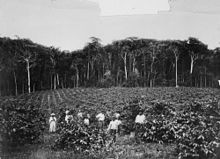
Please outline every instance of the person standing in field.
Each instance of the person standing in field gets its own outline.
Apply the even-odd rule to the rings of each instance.
[[[141,129],[143,124],[144,124],[146,120],[146,116],[144,115],[144,111],[142,110],[140,110],[138,115],[136,116],[135,120],[134,129],[135,127],[135,132],[133,137],[137,136],[135,134],[140,132]]]
[[[146,119],[146,117],[143,112],[143,111],[142,109],[136,117],[135,120],[135,124],[144,124]]]
[[[90,115],[88,113],[84,119],[84,124],[88,126],[89,126],[90,123],[89,118],[90,120]]]
[[[116,142],[117,135],[119,132],[119,127],[121,124],[122,123],[121,120],[120,120],[114,116],[112,120],[111,120],[107,129],[107,132],[109,132],[113,139],[113,142]]]
[[[55,133],[56,131],[56,122],[57,120],[54,113],[52,113],[49,119],[49,126],[50,124],[49,131],[51,133]]]
[[[138,131],[141,126],[141,125],[145,123],[146,117],[143,112],[143,110],[140,110],[138,115],[136,116],[135,121],[135,131]]]
[[[71,115],[69,110],[68,110],[64,113],[66,113],[65,120],[68,125],[73,119],[73,115]]]
[[[77,115],[78,118],[81,119],[83,118],[83,114],[81,110],[80,109]]]
[[[103,128],[104,124],[105,116],[100,110],[99,114],[96,115],[96,119],[98,120],[99,127],[102,128]]]

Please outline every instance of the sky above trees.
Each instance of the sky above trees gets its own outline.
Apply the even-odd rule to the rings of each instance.
[[[89,37],[94,36],[99,37],[102,41],[103,44],[111,43],[114,40],[122,39],[127,37],[136,36],[141,38],[170,39],[186,39],[190,36],[198,38],[205,43],[209,45],[209,48],[220,47],[220,0],[168,0],[94,0],[37,0],[0,0],[0,36],[5,36],[13,38],[17,35],[22,38],[28,38],[36,42],[49,46],[59,47],[63,50],[73,50],[82,48],[89,40]]]

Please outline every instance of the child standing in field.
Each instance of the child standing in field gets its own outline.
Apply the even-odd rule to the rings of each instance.
[[[49,132],[52,133],[56,132],[56,122],[57,120],[54,113],[52,113],[49,119],[49,123],[50,127],[49,128]]]

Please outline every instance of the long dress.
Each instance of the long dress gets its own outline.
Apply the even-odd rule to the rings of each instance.
[[[56,117],[50,117],[49,121],[50,127],[49,128],[49,132],[56,132]]]

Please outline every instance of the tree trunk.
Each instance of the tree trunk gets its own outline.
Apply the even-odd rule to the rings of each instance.
[[[112,58],[111,54],[110,52],[108,58],[109,56],[109,65],[108,69],[111,70]]]
[[[202,77],[203,76],[199,75],[200,85],[201,88],[202,86]]]
[[[64,81],[62,77],[61,83],[61,87],[63,90],[64,86]]]
[[[133,72],[135,72],[135,69],[136,61],[134,56],[133,61]]]
[[[61,85],[60,84],[59,78],[59,74],[58,73],[56,74],[57,80],[57,86]]]
[[[117,68],[116,83],[116,86],[120,85],[119,84],[119,68]]]
[[[144,55],[144,87],[146,87],[146,60],[145,62],[146,58],[145,53]]]
[[[15,96],[19,95],[18,94],[17,81],[16,74],[14,70],[13,71],[14,80],[15,86]]]
[[[103,68],[101,77],[104,78],[105,70],[105,66],[103,62]],[[110,70],[110,69],[109,68],[109,70]]]
[[[193,74],[192,76],[194,64],[194,59],[192,55],[191,54],[191,58],[190,71],[190,82],[191,88],[193,85],[193,81],[192,83],[193,78]]]
[[[87,68],[87,80],[89,80],[89,71],[90,71],[89,67],[89,63],[88,61]]]
[[[28,78],[28,93],[31,93],[31,89],[30,76],[30,64],[28,59],[26,59],[27,68]]]
[[[194,63],[194,59],[192,55],[191,57],[191,61],[190,70],[190,74],[192,74],[193,70]]]
[[[65,76],[67,76],[65,72],[64,79],[65,77],[64,82],[64,87],[67,88],[67,77]]]
[[[79,71],[77,65],[76,67],[76,87],[80,86],[79,85]]]
[[[23,82],[22,83],[22,94],[26,93],[25,92],[25,86]]]
[[[125,75],[125,79],[127,82],[128,77],[127,70],[127,54],[126,52],[123,59],[124,63],[124,67]]]
[[[35,82],[33,85],[32,92],[35,92],[35,85],[36,87]]]
[[[154,87],[153,86],[153,80],[154,79],[150,78],[150,88]]]
[[[50,82],[51,86],[51,91],[53,88],[53,75],[51,74]]]
[[[156,76],[157,73],[155,71],[153,78],[152,86],[154,87],[155,86],[155,82]]]
[[[174,51],[175,59],[175,83],[177,89],[178,86],[178,56],[176,51]]]
[[[131,55],[127,56],[129,57],[128,63],[129,61],[128,66],[129,66],[128,69],[128,77],[129,75],[132,71],[133,70],[132,67],[132,59]]]
[[[204,81],[205,89],[207,86],[207,82],[206,71],[206,67],[204,68],[205,70]]]
[[[153,67],[155,58],[153,56],[152,61],[152,62],[150,66],[150,76],[149,74],[150,79],[149,77],[150,83],[150,87],[153,87]]]
[[[54,83],[54,90],[57,89],[56,80],[56,74],[54,74],[53,78],[54,76],[54,81],[53,79]]]

